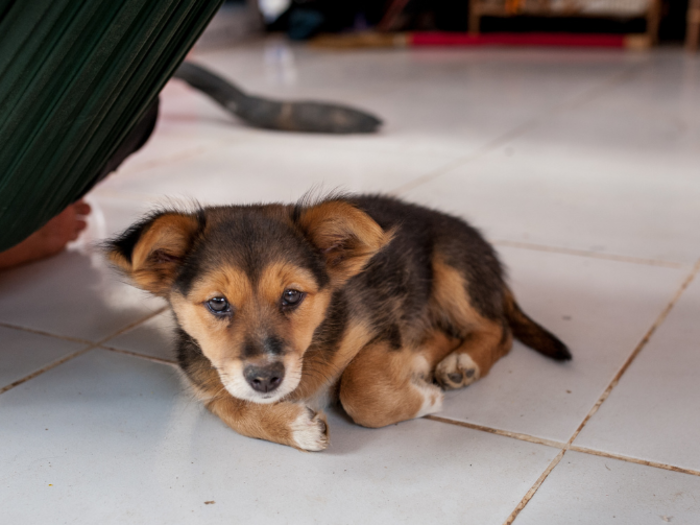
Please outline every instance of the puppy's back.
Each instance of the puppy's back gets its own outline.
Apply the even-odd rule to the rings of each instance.
[[[364,195],[349,199],[353,204],[367,213],[385,230],[396,229],[394,239],[373,261],[368,268],[368,277],[373,277],[375,282],[384,279],[394,283],[397,292],[404,286],[410,286],[416,302],[426,301],[430,296],[434,262],[439,261],[454,268],[462,274],[468,284],[468,291],[474,306],[485,317],[495,319],[502,315],[505,286],[503,269],[495,251],[477,230],[462,219],[418,205],[407,203],[391,197],[374,195]],[[402,279],[396,272],[405,274]]]

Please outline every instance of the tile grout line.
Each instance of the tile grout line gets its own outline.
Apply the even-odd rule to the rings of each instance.
[[[100,346],[112,339],[144,323],[166,311],[168,308],[168,306],[164,306],[157,309],[146,316],[141,318],[123,327],[117,331],[102,339],[97,341],[94,345]]]
[[[700,477],[700,471],[685,468],[653,461],[640,459],[628,456],[621,455],[613,453],[609,453],[575,445],[572,445],[567,449],[572,451],[582,453],[618,460],[670,471],[696,476]]]
[[[0,389],[0,394],[2,394],[56,367],[67,362],[96,348],[98,346],[93,344],[93,345],[83,348],[47,365],[40,369],[32,373],[1,388]]]
[[[623,83],[642,71],[648,64],[636,64],[628,67],[622,72],[612,76],[569,101],[563,101],[550,107],[542,113],[527,120],[521,124],[486,143],[475,151],[454,160],[441,167],[400,186],[388,194],[398,196],[434,180],[456,168],[477,160],[490,153],[497,148],[510,142],[514,139],[537,127],[549,117],[570,109],[575,109],[595,99],[618,85]]]
[[[664,321],[683,293],[691,283],[700,269],[700,260],[698,260],[691,271],[667,306],[662,312],[617,373],[609,385],[592,408],[564,447],[524,497],[503,525],[511,525],[519,514],[532,498],[544,481],[561,460],[566,452],[574,447],[573,442],[588,422],[608,397],[627,369],[645,346],[656,330]],[[652,467],[662,465],[651,462],[641,463]],[[678,468],[666,464],[666,470],[674,470]],[[684,469],[685,474],[695,472]],[[632,457],[627,460],[636,463]]]
[[[588,422],[599,409],[619,382],[621,378],[636,358],[641,352],[658,328],[665,320],[682,295],[692,282],[700,270],[700,260],[698,260],[671,300],[660,314],[652,325],[618,371],[606,389],[591,409],[567,443],[569,448]]]
[[[648,460],[644,460],[625,455],[606,452],[539,437],[527,434],[490,427],[433,415],[426,415],[423,419],[489,433],[565,451],[571,450],[577,452],[609,458],[621,461],[633,463],[660,469],[693,475],[700,476],[700,471]]]
[[[95,342],[78,338],[56,334],[41,330],[3,322],[0,322],[0,327],[17,330],[38,335],[44,336],[66,341],[88,345],[95,345]]]
[[[86,345],[97,346],[101,345],[107,341],[137,326],[142,323],[147,321],[166,310],[168,307],[164,306],[142,318],[133,322],[104,338],[97,341],[93,341],[54,333],[42,330],[4,322],[0,322],[0,327],[17,330],[34,334]]]
[[[87,345],[86,347],[61,358],[30,374],[3,387],[0,387],[0,395],[19,385],[32,379],[93,349],[100,348],[107,350],[114,350],[110,348],[103,348],[101,345],[105,342],[131,329],[165,311],[168,307],[162,307],[147,316],[133,322],[105,338],[97,342],[93,342],[76,338],[72,338],[65,336],[61,336],[33,329],[0,323],[0,326],[7,328],[14,329],[30,333]],[[164,360],[162,361],[169,364],[173,364]]]
[[[545,252],[585,257],[597,259],[643,265],[676,269],[682,269],[687,267],[687,264],[668,261],[640,258],[615,254],[607,254],[576,249],[528,243],[516,241],[500,240],[492,241],[493,246],[499,246]]]
[[[529,502],[542,484],[553,470],[559,463],[567,450],[563,449],[559,451],[559,452],[544,471],[535,482],[522,499],[504,523],[504,525],[511,525],[523,509]]]
[[[165,364],[173,366],[178,366],[176,361],[143,354],[137,352],[121,349],[104,345],[100,345],[96,348],[112,352],[140,358],[162,364]]]
[[[397,197],[424,184],[432,181],[457,168],[478,160],[482,157],[490,153],[494,150],[523,134],[529,129],[535,127],[542,117],[538,116],[532,118],[490,141],[483,145],[473,152],[455,159],[442,166],[435,169],[425,175],[416,178],[408,182],[387,193]]]
[[[489,427],[472,423],[450,419],[434,415],[428,415],[423,418],[431,421],[463,427],[515,439],[532,443],[544,445],[552,448],[561,449],[565,448],[566,444],[564,443],[537,437],[527,434]]]

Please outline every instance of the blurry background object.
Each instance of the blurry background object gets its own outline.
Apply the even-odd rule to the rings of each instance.
[[[385,2],[374,0],[289,0],[284,2],[287,6],[285,10],[280,13],[282,0],[258,0],[260,9],[268,31],[284,31],[291,40],[306,40],[320,33],[332,33],[349,30],[365,30],[376,25],[381,19],[385,10]]]
[[[688,47],[693,38],[692,12],[697,0],[551,0],[394,0],[380,1],[358,0],[270,0],[270,5],[276,8],[266,7],[261,17],[268,32],[284,32],[293,40],[309,40],[321,35],[322,41],[315,44],[331,47],[350,47],[347,33],[362,34],[362,40],[352,46],[372,47],[406,45],[401,40],[406,33],[436,32],[483,34],[499,33],[500,37],[486,40],[464,39],[460,45],[539,45],[540,39],[514,38],[512,34],[520,35],[526,33],[551,34],[627,35],[627,41],[618,39],[612,47],[646,48],[657,43],[677,43],[686,40],[686,27],[688,34]],[[396,42],[387,37],[375,37],[376,33],[401,35]],[[327,36],[342,34],[343,42],[338,45]],[[586,45],[584,40],[572,39],[568,45]],[[591,47],[600,47],[603,41],[591,38]],[[456,45],[454,38],[443,38],[444,45]],[[410,45],[417,45],[423,38],[411,39]],[[257,0],[262,11],[266,0]],[[438,41],[432,36],[433,45]]]
[[[223,78],[192,62],[184,62],[175,73],[173,77],[184,81],[212,98],[229,112],[253,126],[262,128],[289,131],[347,134],[352,133],[372,133],[383,123],[373,115],[347,106],[313,101],[280,101],[249,95]]]
[[[660,17],[661,0],[471,0],[469,28],[471,33],[478,33],[480,29],[480,22],[483,17],[539,16],[566,17],[607,17],[627,19],[638,18],[646,18],[646,36],[651,44],[657,41]]]
[[[417,31],[415,32],[393,33],[370,32],[354,33],[345,33],[337,35],[320,35],[311,41],[311,46],[325,48],[369,48],[392,47],[472,47],[495,46],[535,47],[560,47],[619,48],[637,50],[650,48],[650,41],[643,35],[605,34],[554,33],[527,32],[523,33],[492,33],[480,34],[434,31]]]
[[[259,9],[266,23],[272,23],[280,17],[291,6],[292,0],[258,0]]]
[[[690,0],[687,17],[687,27],[686,46],[689,51],[697,51],[700,38],[700,0]]]
[[[196,43],[194,49],[201,52],[226,48],[244,41],[256,38],[264,31],[265,22],[258,5],[257,0],[226,0],[218,11]]]

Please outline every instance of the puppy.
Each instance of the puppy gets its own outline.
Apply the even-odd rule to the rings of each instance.
[[[504,279],[504,272],[493,249],[478,232],[459,218],[383,196],[337,196],[313,203],[205,207],[192,212],[158,211],[108,243],[108,257],[136,286],[167,299],[178,323],[178,362],[206,407],[239,433],[310,451],[324,450],[329,442],[327,422],[321,410],[336,400],[356,423],[368,427],[381,427],[440,411],[444,389],[462,388],[487,375],[493,364],[510,350],[513,337],[552,359],[567,360],[572,358],[564,343],[522,313]]]

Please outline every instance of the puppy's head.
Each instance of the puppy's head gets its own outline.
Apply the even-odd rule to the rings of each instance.
[[[108,256],[138,287],[168,299],[182,329],[194,338],[218,372],[224,386],[234,397],[260,403],[272,403],[292,392],[301,380],[303,357],[312,342],[314,333],[324,319],[333,292],[362,270],[369,261],[392,237],[367,215],[343,200],[334,200],[307,207],[275,205],[215,207],[201,209],[193,213],[166,211],[155,213],[108,243]]]

